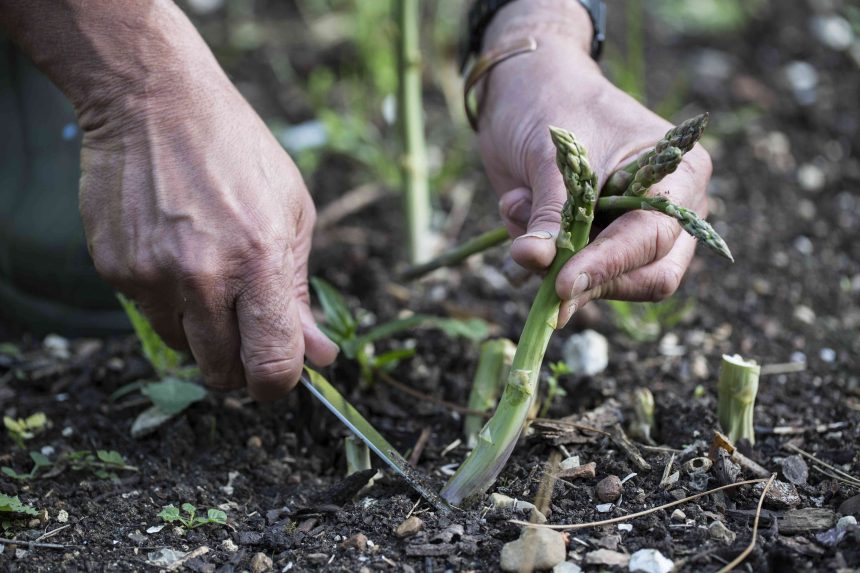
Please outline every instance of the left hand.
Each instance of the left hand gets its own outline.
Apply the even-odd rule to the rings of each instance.
[[[548,134],[549,124],[571,130],[587,149],[601,187],[610,174],[659,140],[672,126],[610,83],[587,53],[592,26],[582,6],[570,1],[565,26],[554,1],[552,13],[541,14],[545,1],[525,0],[502,9],[489,29],[484,43],[486,49],[531,33],[538,41],[537,51],[502,62],[491,71],[483,86],[486,92],[480,112],[479,145],[485,168],[499,199],[500,215],[514,238],[511,248],[512,259],[524,267],[538,272],[550,265],[556,253],[555,238],[560,226],[560,211],[567,195],[555,161],[555,150]],[[696,242],[674,220],[655,212],[633,211],[616,218],[584,249],[574,256],[560,273],[555,288],[562,301],[559,316],[559,328],[565,325],[574,312],[592,299],[605,298],[640,301],[665,299],[676,291],[693,256]],[[652,189],[651,193],[668,193],[673,202],[692,209],[703,217],[707,214],[706,188],[712,168],[707,152],[698,145],[686,155],[678,170]]]

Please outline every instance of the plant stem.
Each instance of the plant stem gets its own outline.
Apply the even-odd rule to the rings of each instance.
[[[570,132],[550,126],[550,132],[557,151],[556,162],[562,174],[568,197],[562,209],[562,221],[557,243],[557,252],[532,304],[509,372],[503,394],[495,413],[478,435],[477,445],[442,490],[441,496],[452,504],[458,504],[485,491],[492,485],[507,461],[523,428],[536,395],[540,369],[550,338],[556,327],[560,301],[555,291],[555,284],[559,272],[575,253],[587,244],[596,201],[596,176],[588,163],[585,148],[577,142]]]
[[[401,279],[409,281],[417,279],[441,267],[457,265],[472,255],[483,251],[506,242],[509,238],[509,233],[505,227],[498,227],[475,237],[459,245],[424,263],[407,268],[402,274]]]
[[[468,404],[468,408],[480,412],[487,412],[496,406],[498,396],[503,382],[507,377],[516,348],[515,344],[508,339],[501,338],[486,341],[482,344],[476,372],[471,387]],[[477,436],[485,421],[485,417],[475,414],[465,416],[463,430],[468,447],[473,448],[477,443]]]
[[[399,28],[398,51],[398,71],[399,79],[398,102],[398,113],[404,149],[401,165],[404,185],[404,202],[408,227],[410,263],[416,264],[426,260],[431,252],[430,239],[430,224],[431,212],[423,113],[420,38],[420,0],[397,0],[395,3]]]
[[[370,451],[366,444],[353,435],[349,435],[344,438],[344,446],[347,469],[347,476],[357,472],[371,469]]]
[[[751,444],[755,444],[753,421],[755,400],[758,388],[758,383],[760,372],[760,366],[753,361],[745,360],[738,354],[732,356],[723,355],[718,387],[718,416],[720,424],[730,440],[735,443],[744,438],[748,439]]]

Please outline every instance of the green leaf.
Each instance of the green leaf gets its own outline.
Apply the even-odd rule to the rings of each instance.
[[[181,362],[181,355],[167,346],[155,331],[147,320],[132,301],[120,294],[116,294],[126,313],[141,343],[144,356],[146,357],[160,378],[175,373]]]
[[[322,307],[327,330],[336,336],[332,338],[349,339],[354,337],[357,327],[357,322],[341,294],[329,283],[317,277],[312,277],[310,281]]]
[[[176,378],[168,377],[161,381],[148,384],[141,390],[144,395],[148,397],[157,408],[166,414],[172,415],[180,413],[193,403],[202,400],[206,395],[206,390],[200,385],[180,380]]]
[[[401,360],[413,357],[416,353],[416,348],[404,348],[389,351],[373,358],[374,367],[388,370],[394,368]]]
[[[3,466],[0,470],[3,474],[13,479],[18,480],[27,480],[31,478],[31,474],[24,474],[16,472],[13,468],[7,466]]]
[[[49,458],[39,452],[31,451],[29,454],[36,467],[36,468],[49,467],[53,465],[53,464]]]
[[[181,520],[179,509],[171,504],[167,506],[163,507],[162,511],[157,514],[157,517],[160,517],[164,522],[171,523],[178,520]]]
[[[6,342],[7,343],[0,343],[0,355],[6,355],[16,359],[21,357],[21,351],[19,347],[15,344]]]
[[[206,519],[210,522],[220,524],[226,524],[227,517],[226,513],[217,509],[211,508],[207,510],[207,515]]]
[[[436,319],[434,326],[444,331],[448,335],[454,337],[463,337],[475,341],[479,341],[485,339],[489,333],[489,328],[486,322],[477,318],[461,320],[457,319],[443,318],[445,319]]]
[[[8,416],[4,416],[3,421],[5,426],[8,431],[17,434],[21,434],[25,432],[26,428],[25,428],[23,420],[16,420]]]
[[[4,494],[0,494],[0,512],[21,514],[35,516],[39,514],[36,508],[23,503],[18,496],[9,496]]]
[[[186,512],[187,513],[192,514],[196,513],[197,509],[196,506],[193,505],[189,503],[183,503],[181,506],[182,510]]]
[[[125,466],[125,461],[123,457],[120,453],[115,451],[97,450],[96,454],[99,460],[107,464],[119,466]]]
[[[35,431],[42,430],[45,426],[47,422],[47,416],[42,412],[38,412],[26,418],[25,423],[27,429]]]
[[[480,340],[488,336],[489,328],[485,321],[478,319],[469,319],[465,320],[446,318],[420,314],[416,314],[408,317],[394,320],[377,326],[359,337],[355,344],[360,347],[381,340],[388,338],[398,333],[420,327],[429,327],[438,328],[450,336],[459,336],[474,340]]]
[[[142,388],[146,383],[142,381],[136,381],[124,385],[119,388],[112,393],[109,398],[111,401],[115,401],[124,396]]]

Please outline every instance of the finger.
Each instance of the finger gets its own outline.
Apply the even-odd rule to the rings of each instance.
[[[188,349],[188,342],[183,330],[182,319],[173,307],[158,307],[144,299],[136,301],[139,310],[146,318],[152,327],[162,340],[170,347],[176,350],[184,351]]]
[[[621,276],[664,257],[671,249],[680,232],[680,226],[672,219],[657,213],[641,211],[635,211],[626,214],[612,223],[588,246],[573,257],[560,272],[556,285],[556,292],[562,300],[572,300],[587,291],[599,288]]]
[[[544,269],[550,265],[556,253],[555,239],[560,226],[561,212],[566,196],[561,176],[554,162],[554,152],[547,151],[546,155],[548,159],[536,168],[532,181],[531,198],[531,207],[525,234],[512,241],[511,254],[514,260],[522,266],[534,270]]]
[[[217,390],[225,390],[245,387],[244,369],[240,357],[240,341],[237,321],[234,311],[226,300],[206,300],[200,292],[208,293],[212,297],[210,289],[186,296],[186,308],[181,321],[191,350],[206,385]]]
[[[532,193],[530,189],[523,187],[519,187],[503,194],[499,199],[499,211],[500,217],[508,230],[511,236],[517,237],[525,233],[529,221],[532,205]]]
[[[263,275],[242,292],[237,299],[236,308],[240,337],[240,353],[250,396],[260,401],[274,400],[286,394],[297,383],[303,367],[304,341],[299,305],[287,281],[292,260],[283,266],[288,272],[274,272]]]
[[[304,341],[305,354],[310,361],[317,367],[321,367],[329,365],[336,359],[339,352],[338,346],[332,341],[321,331],[317,325],[310,308],[306,303],[302,301],[298,304]]]
[[[676,292],[695,253],[696,240],[688,235],[682,235],[675,243],[674,247],[666,256],[651,264],[644,266],[593,289],[587,291],[571,300],[565,300],[561,302],[558,319],[558,328],[563,328],[574,314],[586,304],[592,300],[599,298],[617,300],[640,301],[659,301],[667,298]]]

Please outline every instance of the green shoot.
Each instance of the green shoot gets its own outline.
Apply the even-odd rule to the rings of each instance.
[[[409,251],[410,263],[417,264],[426,261],[432,254],[430,224],[432,212],[428,174],[428,163],[424,130],[425,130],[422,97],[422,66],[420,44],[421,19],[420,0],[400,0],[394,3],[398,28],[398,120],[401,131],[403,155],[400,161],[402,170],[405,212],[409,236]]]
[[[473,340],[481,340],[487,336],[489,326],[483,321],[478,319],[462,320],[418,314],[380,324],[364,332],[358,333],[359,320],[352,312],[343,297],[332,285],[317,277],[312,277],[311,284],[323,310],[324,319],[320,327],[329,338],[336,343],[347,358],[354,360],[358,363],[364,383],[372,383],[375,370],[391,371],[399,362],[414,355],[416,350],[409,348],[399,348],[377,355],[373,344],[406,331],[421,327],[428,328],[436,328],[451,336],[458,336]]]
[[[160,378],[170,375],[175,375],[181,364],[182,358],[180,354],[168,347],[158,335],[144,316],[132,301],[121,294],[116,294],[130,321],[141,344],[144,355]]]
[[[630,430],[631,436],[649,445],[656,445],[652,437],[652,431],[655,426],[655,420],[654,416],[655,404],[653,395],[648,388],[637,388],[634,392],[634,408],[633,417]]]
[[[197,508],[193,505],[189,503],[183,503],[180,508],[185,512],[185,516],[182,515],[179,509],[172,505],[165,506],[157,516],[167,523],[179,522],[185,529],[193,529],[200,526],[211,524],[226,525],[227,516],[225,512],[212,508],[208,509],[206,516],[201,516],[197,515]]]
[[[550,408],[556,399],[565,397],[567,393],[560,383],[560,378],[565,375],[568,375],[573,373],[567,363],[563,361],[554,362],[549,364],[550,373],[546,376],[547,388],[546,395],[542,404],[539,416],[544,418],[548,413]]]
[[[51,467],[53,464],[48,458],[39,452],[30,451],[29,455],[34,465],[30,472],[26,473],[18,473],[12,468],[4,465],[0,470],[6,476],[19,481],[27,481],[35,478],[41,471]]]
[[[39,412],[25,418],[21,418],[15,419],[8,416],[4,416],[3,421],[9,436],[22,450],[25,446],[25,442],[44,430],[47,426],[48,420],[44,413]]]
[[[21,501],[18,496],[10,496],[0,493],[0,513],[5,513],[23,515],[38,516],[38,510],[34,507],[26,504]]]
[[[732,356],[723,355],[718,385],[718,416],[721,427],[733,443],[745,438],[752,444],[756,443],[753,424],[755,403],[761,367],[754,361],[748,361],[736,354]]]
[[[501,391],[503,382],[507,378],[511,363],[517,346],[508,339],[501,338],[486,341],[482,344],[478,363],[470,392],[468,403],[469,409],[484,412],[488,412],[496,406],[498,396]],[[485,421],[484,417],[469,413],[464,419],[463,431],[468,447],[472,448],[477,444],[478,434]]]
[[[347,476],[357,472],[371,469],[370,451],[367,445],[354,435],[349,435],[344,438],[344,448],[347,468],[346,473]]]
[[[154,406],[165,414],[177,414],[183,411],[192,404],[203,399],[206,395],[206,390],[202,386],[172,377],[167,377],[158,382],[146,384],[141,389],[141,393],[150,399]]]
[[[441,492],[443,498],[455,505],[483,492],[492,485],[508,459],[523,428],[537,392],[539,372],[550,338],[556,327],[560,303],[555,291],[555,283],[559,272],[572,256],[587,245],[597,199],[597,177],[588,163],[585,148],[566,130],[550,127],[550,133],[557,151],[556,161],[563,178],[568,196],[562,210],[562,224],[557,240],[557,254],[542,282],[528,315],[511,367],[503,394],[495,413],[479,434],[478,443]]]
[[[610,300],[605,301],[612,311],[612,320],[616,327],[632,340],[638,342],[649,342],[659,339],[662,332],[672,328],[690,315],[695,306],[695,300],[691,298],[684,300],[674,297],[659,302],[651,303],[647,302],[641,303]]]

